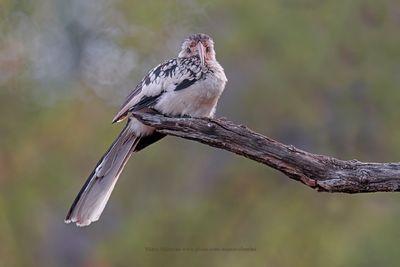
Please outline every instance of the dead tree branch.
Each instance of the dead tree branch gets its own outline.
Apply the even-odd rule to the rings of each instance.
[[[293,146],[283,144],[255,132],[242,125],[237,125],[229,121],[222,119],[186,118],[172,118],[157,114],[141,113],[133,113],[135,117],[145,124],[156,128],[157,132],[192,140],[215,147],[232,152],[269,166],[280,171],[289,177],[319,191],[330,192],[356,193],[367,192],[387,192],[400,191],[400,163],[368,163],[351,160],[346,161],[327,156],[314,154],[298,149]]]

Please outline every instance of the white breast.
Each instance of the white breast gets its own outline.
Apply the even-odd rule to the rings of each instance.
[[[219,98],[223,91],[227,80],[222,68],[216,61],[212,67],[213,72],[208,72],[206,78],[198,81],[189,87],[178,91],[169,91],[164,93],[156,105],[155,108],[162,113],[174,116],[187,115],[194,117],[211,117],[214,115],[216,106]]]

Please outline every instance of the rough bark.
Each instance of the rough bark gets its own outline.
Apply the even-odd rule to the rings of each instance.
[[[235,153],[266,165],[280,171],[289,177],[319,191],[330,192],[356,193],[369,192],[385,192],[400,191],[400,163],[371,163],[354,160],[341,160],[328,156],[313,154],[299,149],[291,145],[286,145],[257,133],[242,125],[237,125],[224,119],[188,118],[171,118],[159,114],[139,113],[133,113],[135,117],[145,124],[156,128],[156,132],[192,140]]]

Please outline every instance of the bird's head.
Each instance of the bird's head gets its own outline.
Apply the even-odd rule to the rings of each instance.
[[[215,56],[214,43],[211,37],[205,34],[200,33],[194,34],[185,39],[182,45],[182,48],[178,56],[182,58],[186,58],[196,56],[200,58],[202,65],[208,64],[207,62],[216,60]]]

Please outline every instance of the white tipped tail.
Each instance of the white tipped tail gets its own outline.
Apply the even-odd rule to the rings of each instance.
[[[134,150],[140,139],[140,137],[136,136],[130,127],[129,128],[129,121],[125,127],[99,162],[78,194],[69,211],[65,221],[67,223],[74,222],[78,226],[86,226],[93,222],[98,220],[103,211],[117,181],[119,176],[123,169],[127,161]]]

